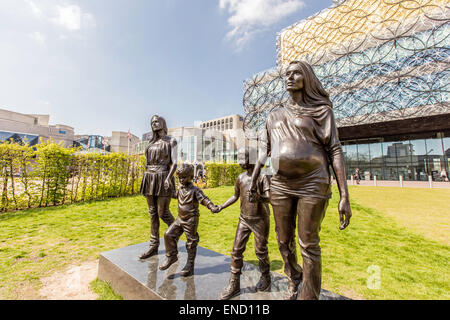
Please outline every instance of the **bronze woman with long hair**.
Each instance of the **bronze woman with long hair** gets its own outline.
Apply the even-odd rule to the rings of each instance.
[[[343,154],[329,97],[308,63],[300,61],[292,61],[285,71],[285,88],[290,94],[290,98],[286,105],[271,112],[267,118],[262,152],[253,172],[251,191],[255,190],[256,180],[269,155],[270,156],[274,174],[271,180],[270,193],[270,202],[273,208],[278,245],[285,264],[285,272],[289,279],[289,286],[285,299],[297,299],[299,282],[304,277],[299,299],[318,299],[321,288],[321,254],[319,233],[331,193],[330,164],[334,171],[340,195],[339,209],[341,230],[348,226],[351,214]],[[303,261],[303,270],[297,263],[295,236],[296,223],[298,226],[298,235]]]
[[[159,241],[159,217],[169,226],[174,222],[174,218],[169,209],[171,197],[175,192],[174,173],[176,169],[177,143],[175,139],[167,135],[168,130],[165,119],[155,114],[151,119],[151,126],[153,134],[145,151],[146,163],[146,170],[144,174],[141,186],[140,193],[146,197],[148,205],[151,222],[151,228],[150,245],[148,250],[140,256],[142,260],[158,253]]]

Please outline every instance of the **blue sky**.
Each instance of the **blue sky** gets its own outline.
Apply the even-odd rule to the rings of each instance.
[[[106,0],[1,0],[0,17],[0,108],[18,112],[50,114],[50,122],[74,126],[76,134],[91,134],[110,135],[112,131],[130,131],[139,136],[150,130],[149,119],[155,113],[166,118],[169,127],[193,125],[195,121],[201,121],[236,113],[243,114],[242,107],[243,80],[256,73],[275,66],[276,52],[276,34],[282,29],[333,4],[331,0]]]

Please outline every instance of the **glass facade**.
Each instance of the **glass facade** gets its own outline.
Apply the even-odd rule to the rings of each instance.
[[[450,112],[448,103],[450,99],[450,69],[447,62],[450,57],[450,22],[447,3],[442,0],[419,0],[415,2],[418,6],[411,6],[411,1],[367,0],[347,0],[341,5],[324,10],[281,31],[278,36],[277,49],[278,53],[277,68],[256,74],[244,82],[244,97],[243,105],[250,127],[258,127],[265,124],[255,119],[265,111],[270,111],[286,102],[289,96],[284,87],[284,69],[292,60],[303,60],[309,62],[333,103],[335,116],[340,126],[346,126],[424,116]]]
[[[213,162],[237,162],[237,151],[234,147],[234,144],[221,135],[217,135],[212,136],[205,134],[201,135],[191,136],[173,136],[177,141],[178,147],[177,151],[179,161],[188,162],[206,162],[210,161]],[[201,133],[204,133],[203,129]]]
[[[350,179],[356,168],[360,168],[361,180],[373,180],[375,175],[380,180],[399,180],[401,175],[405,181],[427,181],[430,175],[433,181],[442,181],[441,174],[444,168],[449,173],[450,161],[450,133],[436,133],[422,134],[418,136],[405,137],[396,139],[383,138],[368,140],[360,140],[346,141],[342,142],[345,157],[347,177]]]
[[[6,141],[11,141],[11,140],[17,143],[29,144],[31,146],[35,145],[39,143],[39,137],[38,135],[30,134],[18,133],[14,132],[0,131],[0,143]]]

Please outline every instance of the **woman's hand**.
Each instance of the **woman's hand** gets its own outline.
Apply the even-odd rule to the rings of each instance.
[[[338,208],[340,219],[340,230],[344,229],[349,225],[350,219],[352,215],[351,210],[349,199],[348,197],[344,197],[340,200]]]

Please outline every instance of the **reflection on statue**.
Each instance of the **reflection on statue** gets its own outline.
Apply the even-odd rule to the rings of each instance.
[[[175,188],[173,175],[176,169],[176,150],[177,144],[176,140],[167,135],[167,126],[164,118],[154,115],[151,119],[151,126],[153,134],[148,146],[145,151],[146,163],[146,170],[142,181],[140,193],[144,195],[147,199],[149,213],[151,220],[151,230],[150,245],[148,250],[138,258],[144,259],[148,258],[158,253],[159,241],[159,217],[169,226],[175,221],[169,209],[171,198]]]
[[[199,220],[199,203],[207,207],[208,209],[216,211],[217,207],[213,203],[200,189],[192,184],[194,173],[194,167],[190,164],[185,163],[177,170],[177,174],[180,184],[180,188],[173,197],[178,199],[178,216],[174,223],[168,228],[164,235],[165,246],[166,250],[166,259],[158,269],[165,270],[172,264],[178,260],[178,253],[177,242],[184,231],[187,239],[186,246],[188,256],[186,264],[181,272],[181,276],[191,276],[194,272],[194,264],[199,240],[199,236],[197,232]]]
[[[256,194],[258,177],[267,157],[271,157],[274,174],[271,180],[270,191],[270,202],[273,209],[279,249],[285,265],[285,272],[289,279],[289,284],[285,299],[297,299],[299,283],[303,277],[300,299],[318,299],[321,288],[321,254],[319,232],[331,193],[329,165],[333,167],[340,195],[339,210],[341,230],[348,226],[351,214],[343,154],[332,110],[332,104],[328,95],[315,75],[310,65],[299,60],[289,63],[285,75],[285,86],[291,97],[284,107],[272,111],[267,118],[263,149],[253,172],[251,190],[252,194]],[[296,223],[298,223],[298,234],[303,260],[303,270],[297,263],[295,236]]]
[[[255,240],[255,251],[259,261],[259,267],[261,272],[261,276],[256,286],[256,291],[269,291],[271,286],[270,269],[270,264],[267,245],[269,232],[270,222],[269,218],[270,212],[268,204],[269,196],[269,181],[268,177],[264,175],[260,175],[257,180],[257,192],[250,194],[251,181],[254,167],[254,164],[250,164],[250,153],[256,154],[256,151],[246,149],[238,151],[238,161],[241,167],[246,171],[239,175],[235,184],[235,193],[222,205],[218,206],[218,212],[233,204],[240,198],[240,214],[239,221],[233,245],[231,267],[231,276],[228,284],[220,296],[220,300],[226,300],[232,298],[240,293],[240,280],[241,270],[243,266],[243,253],[246,249],[246,245],[252,232],[253,232]]]

